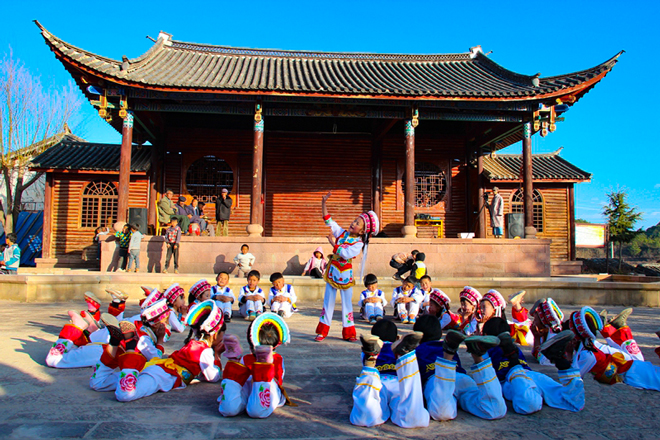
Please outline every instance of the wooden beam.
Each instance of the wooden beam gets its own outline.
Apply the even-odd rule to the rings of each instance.
[[[53,178],[52,174],[46,174],[44,198],[44,209],[42,235],[43,235],[42,242],[42,258],[46,259],[51,257],[52,235],[53,228],[52,225],[52,215],[53,203],[52,199],[53,195]]]
[[[576,257],[576,245],[575,232],[576,228],[575,223],[575,205],[574,188],[574,184],[570,184],[568,188],[569,216],[569,261],[575,261]]]
[[[523,178],[524,202],[525,238],[535,238],[536,234],[536,231],[533,224],[533,181],[532,164],[531,141],[531,122],[526,122],[523,126]]]
[[[399,120],[397,119],[391,119],[382,122],[378,124],[374,127],[373,132],[373,142],[376,143],[380,141],[387,135],[390,130]]]

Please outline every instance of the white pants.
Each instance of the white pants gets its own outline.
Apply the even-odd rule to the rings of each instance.
[[[624,383],[625,383],[636,388],[660,391],[660,367],[654,365],[646,361],[638,361],[634,360],[629,370],[623,374]]]
[[[328,283],[326,283],[323,308],[320,319],[321,323],[331,327],[336,302],[337,290],[338,290]],[[350,327],[354,326],[353,311],[352,299],[353,293],[353,289],[351,288],[340,290],[342,313],[342,327]]]
[[[121,370],[115,391],[115,395],[118,401],[124,402],[133,401],[156,393],[159,391],[167,392],[172,389],[176,381],[176,377],[167,373],[159,365],[150,365],[140,372],[134,369],[125,369]]]
[[[117,368],[113,369],[98,361],[93,367],[93,371],[89,383],[92,390],[103,392],[108,391],[115,391],[120,377],[120,370]]]
[[[71,340],[59,338],[53,345],[46,357],[46,365],[53,368],[81,368],[94,366],[100,358],[103,352],[103,346],[100,344],[89,344],[82,346],[76,346]]]
[[[108,344],[110,340],[110,337],[109,332],[107,328],[97,330],[89,335],[89,338],[92,343],[95,343]],[[116,318],[120,321],[122,319]],[[123,312],[120,314],[123,315]]]
[[[243,304],[239,306],[239,311],[242,317],[247,317],[250,312],[257,313],[263,313],[263,302],[259,300],[257,301],[252,301],[248,300]]]
[[[248,385],[251,384],[251,378],[242,386],[232,379],[222,379],[221,384],[222,393],[218,398],[220,414],[226,417],[232,417],[238,415],[244,410],[246,406],[250,388]]]
[[[283,302],[273,301],[270,308],[273,313],[278,313],[279,311],[283,311],[285,319],[291,317],[293,313],[292,310],[292,304],[289,302]]]
[[[223,315],[227,315],[231,316],[232,314],[232,303],[230,302],[226,302],[218,301],[216,300],[215,302],[218,308],[222,311]]]
[[[351,423],[358,426],[374,426],[384,423],[390,416],[393,423],[404,428],[428,427],[429,423],[429,413],[424,407],[421,379],[416,356],[414,351],[399,358],[396,363],[396,367],[398,382],[398,388],[391,395],[382,391],[388,388],[383,382],[397,383],[390,379],[382,379],[377,369],[369,367],[363,367],[361,375],[357,379],[353,394],[354,404],[350,416]]]
[[[434,419],[442,421],[455,419],[457,412],[457,402],[463,410],[481,418],[490,420],[504,417],[507,409],[503,396],[501,386],[489,358],[471,367],[469,376],[461,373],[456,373],[456,362],[448,360],[438,356],[435,363],[435,374],[428,379],[424,392],[429,412]]]
[[[284,405],[286,401],[275,379],[268,382],[253,382],[252,377],[250,377],[243,386],[231,379],[223,379],[221,383],[222,391],[222,395],[218,397],[219,407],[219,412],[226,417],[232,417],[242,413],[244,409],[250,417],[257,418],[266,418],[272,414],[275,409]]]
[[[396,308],[397,316],[401,319],[406,316],[410,318],[416,318],[419,311],[419,305],[413,301],[414,302],[402,303],[396,304]]]
[[[364,319],[369,319],[373,316],[378,316],[382,317],[384,314],[383,306],[381,302],[377,303],[365,303],[363,306],[364,309],[363,316]]]

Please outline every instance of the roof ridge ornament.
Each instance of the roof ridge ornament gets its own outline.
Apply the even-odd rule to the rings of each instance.
[[[158,40],[162,39],[165,46],[171,46],[172,44],[172,39],[173,35],[169,33],[165,32],[161,30],[158,35],[157,40]]]
[[[477,54],[479,53],[484,54],[481,45],[476,45],[478,46],[470,47],[469,50],[470,54],[470,58],[472,59],[476,58]]]

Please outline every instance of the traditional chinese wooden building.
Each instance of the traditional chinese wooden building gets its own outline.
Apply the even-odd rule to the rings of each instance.
[[[415,217],[424,214],[442,221],[440,239],[475,230],[478,237],[487,238],[487,217],[481,208],[484,189],[499,179],[484,172],[490,154],[522,140],[522,169],[510,183],[520,186],[527,238],[534,238],[534,194],[531,135],[553,132],[562,115],[611,70],[620,54],[601,64],[580,72],[550,77],[520,75],[497,64],[475,46],[468,53],[423,55],[315,52],[238,48],[181,42],[161,31],[152,48],[138,58],[115,60],[94,54],[62,41],[37,23],[47,44],[100,114],[123,135],[118,177],[116,219],[126,220],[128,206],[147,207],[151,224],[156,222],[155,202],[168,187],[178,195],[194,196],[212,204],[222,188],[229,188],[234,204],[229,234],[271,237],[322,236],[327,232],[318,218],[321,194],[333,189],[332,205],[345,208],[334,215],[340,223],[347,222],[359,211],[372,208],[379,214],[386,236],[416,239]],[[131,152],[150,142],[149,170],[137,177]],[[54,251],[53,243],[44,243],[44,255]],[[56,210],[50,224],[61,224]],[[561,251],[561,258],[570,258],[570,251]]]

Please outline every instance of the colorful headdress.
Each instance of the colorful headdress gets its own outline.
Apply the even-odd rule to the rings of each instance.
[[[189,293],[195,297],[197,300],[201,294],[207,290],[211,290],[211,286],[209,282],[207,280],[203,279],[196,283],[190,288]]]
[[[288,326],[280,315],[270,312],[266,312],[259,315],[251,324],[248,330],[248,337],[251,343],[255,347],[261,345],[259,339],[259,332],[264,325],[273,325],[277,331],[280,341],[278,345],[290,343],[290,334]]]
[[[143,308],[142,317],[148,322],[163,322],[168,318],[170,313],[170,309],[168,305],[166,300],[163,298],[148,306]]]
[[[538,305],[538,310],[536,311],[541,321],[546,327],[550,328],[553,332],[558,333],[562,331],[562,322],[564,317],[563,313],[552,298],[547,298]]]
[[[98,310],[100,307],[100,301],[92,292],[88,291],[84,293],[84,298],[90,309]]]
[[[584,341],[595,340],[596,338],[595,333],[603,329],[603,325],[601,319],[594,309],[588,306],[584,306],[578,311],[572,313],[569,319],[569,325],[571,330]]]
[[[368,212],[361,213],[359,217],[363,219],[365,226],[365,234],[368,236],[377,235],[380,229],[379,221],[378,217],[374,211],[368,211]]]
[[[489,301],[492,305],[495,310],[495,317],[502,317],[503,312],[506,306],[506,302],[500,292],[494,289],[491,289],[483,296],[482,301]]]
[[[181,288],[177,282],[169,287],[168,288],[164,293],[164,296],[167,300],[170,305],[173,305],[177,298],[182,295],[185,295],[185,291],[182,287]]]
[[[207,300],[195,305],[190,309],[186,318],[186,324],[192,327],[195,327],[208,334],[213,334],[220,330],[224,322],[224,317],[221,309],[217,307],[217,306],[213,300]]]
[[[449,307],[451,302],[449,297],[442,291],[438,289],[434,289],[429,295],[429,300],[434,302],[445,309],[445,310],[449,310]]]
[[[463,300],[463,299],[468,301],[475,306],[481,301],[482,297],[479,291],[469,286],[465,286],[460,293],[460,299]]]
[[[152,291],[144,300],[140,305],[142,309],[143,310],[144,310],[150,307],[160,300],[164,299],[164,297],[163,293],[156,289],[153,289]]]

